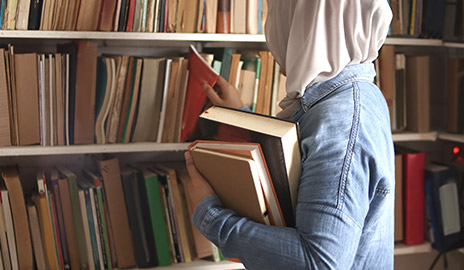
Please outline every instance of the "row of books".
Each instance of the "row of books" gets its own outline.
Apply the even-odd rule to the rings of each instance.
[[[114,31],[141,32],[218,33],[262,34],[267,12],[267,1],[263,0],[133,0],[112,1],[108,0],[85,0],[75,1],[67,0],[63,1],[53,0],[48,1],[38,0],[5,0],[1,2],[0,17],[1,29],[8,30],[53,30],[86,31]]]
[[[441,39],[443,37],[445,16],[445,1],[421,0],[389,0],[393,13],[393,17],[389,34],[393,36],[405,36]]]
[[[1,127],[0,142],[1,146],[38,144],[45,145],[59,145],[143,142],[178,142],[194,139],[180,136],[186,121],[195,122],[199,113],[206,108],[207,99],[203,92],[203,86],[194,77],[199,72],[189,72],[199,68],[195,61],[189,61],[192,55],[167,58],[136,57],[125,55],[98,55],[97,43],[80,41],[75,43],[59,45],[57,53],[46,54],[38,53],[15,53],[13,44],[7,49],[0,49],[0,100],[3,105],[0,110],[0,123]],[[209,66],[213,65],[217,71],[214,75],[220,74],[237,87],[244,102],[256,112],[269,115],[277,112],[277,100],[285,96],[285,79],[269,51],[248,51],[240,52],[227,48],[207,50],[203,55]],[[191,106],[198,107],[197,111],[190,110]]]
[[[410,245],[420,245],[426,240],[432,243],[432,246],[441,252],[446,252],[464,246],[464,232],[461,219],[462,215],[462,197],[459,189],[462,179],[462,173],[455,167],[446,164],[431,162],[426,164],[426,156],[425,152],[414,150],[397,145],[395,159],[395,172],[396,176],[395,195],[395,241]]]
[[[103,269],[164,266],[208,257],[212,260],[221,260],[218,249],[198,232],[191,222],[192,208],[187,202],[188,190],[184,189],[181,178],[189,177],[183,164],[165,165],[159,164],[136,167],[125,165],[120,168],[118,158],[96,159],[96,168],[72,169],[62,167],[37,169],[37,185],[32,194],[24,194],[22,187],[24,180],[19,167],[14,166],[2,168],[0,227],[1,264],[6,269],[86,269]]]
[[[421,133],[430,131],[430,55],[425,55],[413,56],[402,53],[396,53],[394,45],[386,45],[381,48],[378,59],[375,61],[377,72],[376,82],[386,99],[390,114],[392,132],[396,132],[407,131]]]
[[[450,133],[464,133],[464,73],[463,75],[464,67],[464,58],[448,58],[447,86],[447,120],[446,131]]]

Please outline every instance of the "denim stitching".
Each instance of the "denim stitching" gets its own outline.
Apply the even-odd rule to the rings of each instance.
[[[350,167],[352,160],[354,150],[354,146],[356,142],[359,126],[360,106],[359,98],[360,100],[360,92],[358,86],[358,84],[354,82],[353,84],[353,94],[354,108],[353,121],[346,153],[346,155],[343,163],[342,172],[340,180],[339,194],[338,196],[339,200],[337,206],[338,209],[343,209],[344,203],[345,194],[347,177]]]
[[[391,193],[391,190],[390,189],[382,188],[377,188],[376,191],[377,194],[382,195],[387,195]]]

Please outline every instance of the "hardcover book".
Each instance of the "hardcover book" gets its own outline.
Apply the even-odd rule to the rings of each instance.
[[[295,224],[294,216],[297,197],[297,190],[300,172],[301,157],[299,143],[299,132],[297,123],[268,116],[235,109],[218,106],[213,106],[200,115],[199,120],[199,138],[206,140],[249,142],[259,143],[262,149],[277,196],[284,216],[285,224],[292,228]]]

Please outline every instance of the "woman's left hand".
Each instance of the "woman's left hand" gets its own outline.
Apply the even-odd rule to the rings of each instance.
[[[207,196],[211,194],[215,194],[215,193],[209,183],[207,182],[196,168],[192,158],[190,152],[186,151],[184,154],[186,162],[186,166],[191,179],[183,179],[183,183],[189,193],[190,194],[186,197],[190,200],[189,204],[195,208],[202,199]]]

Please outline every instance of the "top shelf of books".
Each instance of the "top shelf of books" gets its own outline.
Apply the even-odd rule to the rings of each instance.
[[[266,43],[265,36],[260,34],[219,34],[197,33],[158,33],[136,32],[113,32],[91,31],[49,31],[27,30],[0,30],[0,38],[5,39],[35,39],[58,40],[111,40],[115,41],[119,40],[124,41],[158,41],[181,42],[221,42],[244,43]],[[405,38],[401,37],[388,37],[385,44],[389,45],[410,46],[434,46],[438,47],[442,46],[449,47],[464,48],[464,43],[454,42],[447,42],[437,39]]]

